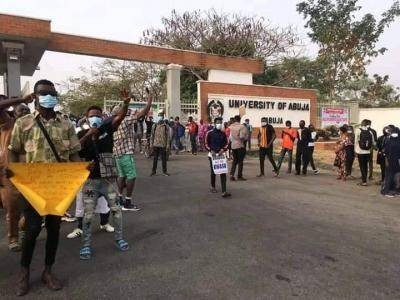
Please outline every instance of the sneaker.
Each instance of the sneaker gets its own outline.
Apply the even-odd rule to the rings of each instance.
[[[83,233],[83,231],[81,229],[77,228],[75,228],[72,232],[67,235],[67,238],[70,239],[76,238],[81,236]]]
[[[279,177],[279,172],[277,171],[273,171],[273,177]]]
[[[149,175],[152,176],[156,175],[156,172],[153,172]]]
[[[100,229],[102,230],[106,230],[104,231],[111,233],[115,231],[114,227],[107,223],[108,224],[102,225],[100,225]]]
[[[264,177],[266,175],[262,174],[259,174],[255,177]]]
[[[68,215],[64,215],[61,219],[61,221],[67,222],[69,223],[76,222],[77,220],[77,218],[73,216]]]
[[[224,192],[222,195],[223,198],[226,198],[231,197],[231,194],[227,192]]]
[[[238,179],[236,180],[241,181],[247,181],[247,179],[243,177],[238,177]]]
[[[218,192],[216,188],[215,187],[211,187],[210,190],[211,193],[217,193]]]
[[[230,180],[232,181],[236,181],[236,178],[234,176],[230,176]]]
[[[384,196],[389,198],[393,198],[396,196],[392,194],[386,194]]]
[[[125,204],[126,205],[122,206],[122,210],[125,211],[139,211],[141,210],[137,205],[129,203],[125,203]]]
[[[165,173],[164,171],[163,176],[170,176],[170,174],[166,172]]]
[[[320,170],[316,169],[315,171],[314,169],[314,175],[316,175],[320,174]]]

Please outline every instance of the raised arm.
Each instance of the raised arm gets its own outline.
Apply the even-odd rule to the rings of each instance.
[[[121,92],[121,98],[124,100],[123,105],[114,118],[113,117],[112,123],[111,125],[114,130],[117,130],[119,126],[126,116],[131,97],[129,92],[125,89]]]
[[[151,109],[152,101],[153,100],[151,96],[150,95],[149,89],[146,86],[146,93],[148,97],[146,106],[137,114],[137,119],[140,119],[146,116],[150,110]]]

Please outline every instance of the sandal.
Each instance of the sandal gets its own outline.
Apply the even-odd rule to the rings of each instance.
[[[80,254],[79,252],[80,258],[82,260],[89,260],[91,257],[91,248],[87,246],[86,247],[82,247],[80,250]]]
[[[129,244],[125,241],[122,239],[117,241],[116,240],[116,245],[119,250],[122,251],[127,251],[129,248]]]

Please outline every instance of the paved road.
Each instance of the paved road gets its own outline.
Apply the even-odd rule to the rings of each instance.
[[[48,292],[39,282],[43,258],[44,234],[38,243],[32,268],[32,289],[27,299],[124,299],[400,299],[399,270],[400,198],[388,199],[380,197],[375,186],[362,189],[355,186],[355,182],[337,183],[333,174],[324,173],[318,176],[297,177],[284,174],[281,178],[257,179],[257,160],[251,159],[245,164],[245,173],[250,180],[245,182],[228,183],[234,198],[227,200],[208,192],[208,163],[205,157],[182,156],[172,158],[170,165],[171,177],[148,177],[150,162],[141,158],[138,162],[139,175],[136,197],[143,211],[139,213],[124,213],[125,236],[133,248],[128,253],[120,253],[113,246],[111,234],[96,231],[94,235],[94,256],[90,262],[80,262],[78,255],[80,240],[66,240],[65,235],[73,228],[73,224],[63,224],[56,272],[66,285],[63,291],[55,293]],[[0,243],[0,299],[12,299],[14,282],[19,256],[7,251],[4,238]],[[0,227],[0,236],[5,236],[3,223]],[[0,217],[5,218],[1,210]]]

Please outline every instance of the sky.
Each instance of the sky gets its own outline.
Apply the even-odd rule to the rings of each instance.
[[[0,0],[0,13],[20,15],[51,20],[52,31],[134,43],[138,43],[142,35],[143,30],[150,28],[158,28],[161,24],[161,17],[170,15],[172,9],[180,12],[199,9],[204,10],[213,8],[218,11],[260,16],[270,21],[271,24],[284,27],[290,25],[295,26],[304,46],[304,54],[311,57],[316,55],[317,47],[313,45],[307,36],[307,31],[304,27],[305,21],[296,11],[297,0],[206,0],[198,1],[176,0],[151,0],[143,1],[121,0],[108,1],[102,0],[71,0],[67,1],[53,0]],[[47,51],[40,62],[40,70],[35,72],[33,77],[23,78],[23,84],[27,81],[33,83],[40,78],[47,78],[57,83],[61,83],[70,77],[82,75],[81,67],[88,68],[102,59],[92,57],[51,52]],[[374,59],[367,71],[371,74],[390,75],[390,83],[400,87],[400,74],[398,70],[400,66],[400,20],[397,20],[382,36],[378,45],[389,49],[384,55]],[[378,17],[385,10],[391,6],[394,0],[360,0],[359,4],[363,7],[362,13],[372,13]],[[0,93],[4,84],[0,83]]]

